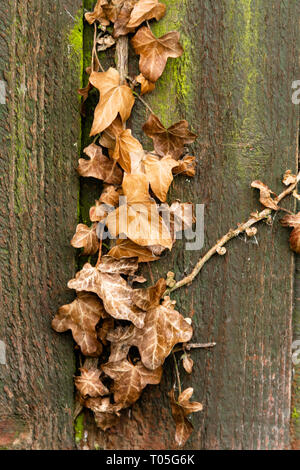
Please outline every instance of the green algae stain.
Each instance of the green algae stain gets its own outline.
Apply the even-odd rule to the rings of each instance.
[[[82,86],[83,64],[83,7],[78,10],[74,20],[74,25],[72,29],[68,32],[67,39],[69,48],[69,52],[73,55],[76,61],[79,59],[79,64],[77,67],[79,74],[80,79],[80,83]]]
[[[158,37],[175,30],[180,32],[180,41],[184,49],[184,53],[180,58],[174,59],[168,59],[166,67],[161,77],[157,82],[155,91],[151,93],[148,98],[150,105],[154,111],[159,117],[165,126],[169,126],[182,118],[179,108],[179,104],[183,104],[186,110],[193,96],[191,73],[192,64],[191,61],[191,53],[192,49],[191,38],[180,29],[179,25],[183,24],[184,18],[186,14],[187,4],[186,0],[181,1],[175,0],[170,0],[161,2],[166,4],[167,10],[165,17],[159,21],[151,24],[151,28],[154,35]],[[168,104],[166,107],[166,99]]]
[[[84,436],[84,413],[82,413],[76,418],[74,427],[75,431],[75,440],[76,444],[79,444],[82,440]]]

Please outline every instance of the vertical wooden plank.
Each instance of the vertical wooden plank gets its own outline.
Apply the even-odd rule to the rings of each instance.
[[[0,446],[6,448],[47,449],[64,449],[73,447],[73,376],[75,366],[71,336],[63,338],[51,330],[51,320],[58,307],[72,297],[66,286],[68,280],[75,272],[74,250],[68,245],[76,224],[78,184],[75,170],[80,129],[79,106],[76,90],[80,84],[82,65],[82,12],[80,0],[11,0],[0,4],[0,78],[6,85],[6,103],[0,106],[1,167],[0,172],[0,264],[1,268],[0,283],[1,300],[0,339],[6,345],[6,363],[0,365]]]
[[[225,0],[166,0],[168,15],[152,29],[158,36],[172,29],[180,30],[185,51],[184,57],[169,62],[166,70],[155,91],[147,100],[166,126],[185,117],[199,137],[191,150],[199,159],[197,177],[188,184],[180,176],[173,186],[170,198],[205,204],[205,245],[203,252],[231,227],[245,220],[251,211],[260,207],[257,195],[250,187],[251,180],[262,179],[278,192],[283,188],[279,180],[286,169],[296,170],[297,161],[298,110],[291,100],[291,83],[298,78],[299,8],[298,0]],[[215,350],[193,352],[195,370],[192,377],[187,377],[181,368],[183,386],[194,386],[195,399],[204,403],[204,412],[193,415],[195,432],[186,445],[186,449],[281,449],[290,447],[291,361],[293,279],[293,258],[288,246],[288,233],[278,223],[279,216],[275,216],[271,226],[261,224],[256,243],[250,240],[238,239],[232,242],[225,257],[214,258],[191,286],[175,293],[177,307],[186,315],[194,311],[195,341],[217,341]],[[98,442],[101,447],[109,449],[169,449],[174,447],[174,427],[166,394],[175,381],[172,360],[167,360],[163,382],[160,387],[149,387],[130,414],[124,416],[119,427],[105,434],[100,432]],[[156,279],[170,270],[175,271],[178,280],[190,271],[201,254],[196,251],[186,251],[184,242],[178,242],[176,248],[159,262],[151,266]],[[133,121],[135,135],[142,137],[139,130],[146,117],[142,105],[137,104]],[[293,208],[293,202],[288,202],[286,207]],[[143,137],[145,145],[152,145]]]

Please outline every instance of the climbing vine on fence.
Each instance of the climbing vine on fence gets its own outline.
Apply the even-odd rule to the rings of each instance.
[[[244,231],[250,238],[257,234],[254,225],[263,220],[270,221],[272,211],[281,210],[280,201],[295,190],[299,177],[287,171],[283,180],[287,188],[278,197],[262,182],[256,181],[251,184],[260,191],[260,201],[265,207],[264,211],[252,213],[248,221],[229,231],[199,261],[191,273],[183,279],[176,280],[172,271],[150,287],[142,288],[137,286],[146,281],[138,272],[140,263],[157,262],[164,250],[172,250],[178,232],[191,227],[195,221],[191,204],[179,201],[167,204],[167,196],[174,177],[179,174],[194,176],[196,172],[196,157],[187,154],[186,145],[193,143],[196,137],[184,119],[167,128],[144,100],[143,95],[152,92],[169,59],[180,57],[183,52],[178,31],[171,31],[157,39],[152,32],[149,21],[162,19],[167,8],[157,0],[98,0],[93,11],[85,14],[86,21],[94,28],[94,39],[88,86],[80,91],[84,103],[93,87],[99,91],[99,102],[94,111],[94,118],[90,134],[93,141],[84,151],[87,158],[79,158],[78,174],[84,177],[92,177],[103,181],[103,192],[90,211],[91,225],[79,224],[71,244],[96,261],[87,263],[67,285],[76,291],[77,297],[72,303],[61,307],[51,325],[59,333],[70,329],[82,355],[94,359],[85,361],[75,381],[79,405],[93,411],[97,426],[105,431],[116,425],[124,410],[136,403],[147,384],[160,384],[165,360],[172,353],[177,382],[169,393],[170,409],[176,424],[175,442],[182,447],[194,429],[187,416],[203,409],[202,404],[191,400],[193,388],[182,389],[175,352],[181,351],[181,359],[186,373],[193,373],[192,350],[201,347],[213,347],[214,343],[202,344],[191,343],[193,332],[192,320],[179,313],[170,297],[172,291],[193,281],[207,261],[215,254],[224,255],[226,243]],[[153,151],[145,151],[126,124],[134,108],[135,99],[141,100],[149,111],[149,117],[143,125],[143,132],[153,140]],[[300,215],[288,214],[283,220],[284,225],[294,227],[291,237],[291,248],[300,252]],[[116,68],[103,69],[96,52],[116,47],[117,63]],[[139,58],[139,72],[133,77],[128,76],[128,35],[132,35],[131,44]],[[110,247],[105,242],[110,234]]]

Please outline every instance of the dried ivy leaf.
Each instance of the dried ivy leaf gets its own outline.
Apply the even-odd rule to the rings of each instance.
[[[132,296],[133,303],[143,310],[146,311],[150,309],[159,305],[162,296],[166,289],[166,280],[162,278],[158,280],[154,286],[145,289],[135,289],[133,292],[133,298]]]
[[[107,183],[117,185],[121,184],[123,176],[120,168],[114,164],[115,163],[104,155],[103,155],[101,147],[100,147],[95,144],[90,145],[84,149],[84,153],[89,157],[89,160],[83,159],[79,159],[79,165],[77,169],[80,176],[87,177],[93,177],[102,180]]]
[[[131,346],[134,346],[134,341],[136,330],[133,324],[124,328],[119,326],[115,329],[108,332],[107,336],[107,340],[111,343],[109,362],[115,362],[120,361],[126,359]]]
[[[175,440],[179,446],[183,446],[193,431],[193,425],[188,421],[187,417],[190,413],[201,411],[203,408],[202,404],[197,402],[189,402],[190,397],[193,393],[193,388],[188,388],[181,393],[177,402],[175,398],[174,389],[169,394],[171,405],[172,415],[176,425],[176,429]]]
[[[68,282],[68,287],[79,291],[95,292],[102,300],[106,311],[115,319],[131,321],[138,328],[143,328],[145,313],[132,304],[132,289],[122,277],[118,274],[113,274],[101,273],[100,270],[87,263],[83,267],[83,269],[76,274],[76,278]]]
[[[192,327],[188,324],[180,313],[171,308],[160,305],[149,310],[146,315],[144,328],[136,332],[136,336],[134,341],[139,350],[144,366],[152,370],[162,365],[169,354],[177,343],[186,342],[190,341],[193,331]]]
[[[112,185],[104,185],[104,187],[101,195],[99,201],[102,203],[115,207],[117,207],[119,203],[119,198],[121,194],[122,196],[122,190],[118,189]]]
[[[84,248],[83,253],[85,255],[92,255],[98,252],[99,246],[99,241],[96,232],[96,226],[94,223],[91,228],[83,224],[77,224],[76,232],[71,241],[71,245],[76,248]]]
[[[193,204],[188,202],[186,203],[182,203],[178,201],[174,201],[169,208],[169,212],[171,217],[171,224],[174,232],[181,232],[191,228],[196,221],[194,214],[194,208]]]
[[[168,58],[179,58],[183,53],[183,49],[179,42],[180,34],[174,31],[170,32],[159,38],[156,38],[148,27],[141,27],[131,41],[136,53],[140,56],[139,67],[141,72],[145,78],[154,83],[157,81],[164,71]]]
[[[115,23],[125,2],[125,0],[110,0],[109,4],[103,6],[103,9],[107,17],[111,22]]]
[[[134,7],[132,11],[130,16],[130,20],[127,25],[128,27],[133,28],[138,27],[142,23],[147,20],[153,19],[160,20],[165,14],[166,10],[166,6],[163,4],[158,2],[158,0],[140,0]]]
[[[81,375],[75,378],[75,384],[77,389],[83,397],[88,396],[93,397],[97,397],[107,395],[109,391],[103,384],[99,378],[101,371],[97,369],[90,369],[80,368]]]
[[[173,180],[172,169],[178,165],[176,161],[169,155],[166,156],[161,159],[159,157],[149,154],[148,154],[144,160],[145,174],[146,174],[153,192],[162,202],[165,202],[169,188]]]
[[[188,122],[185,120],[180,121],[166,129],[156,115],[151,114],[143,127],[144,132],[151,138],[153,139],[155,151],[160,156],[169,155],[177,161],[184,151],[184,145],[193,143],[196,139],[197,135],[188,130]]]
[[[276,201],[273,200],[271,196],[272,194],[276,196],[274,192],[270,190],[268,186],[258,180],[251,182],[251,187],[258,189],[259,189],[260,193],[260,199],[261,204],[268,208],[278,211],[278,206]]]
[[[107,336],[110,331],[114,328],[114,319],[111,317],[109,317],[104,319],[101,326],[98,330],[98,337],[101,341],[102,344],[106,346],[108,345]]]
[[[99,21],[101,25],[105,26],[109,26],[109,22],[102,7],[107,5],[108,4],[107,0],[97,0],[95,7],[93,12],[89,12],[85,13],[85,19],[89,22],[87,23],[92,24],[96,21]]]
[[[191,374],[193,370],[193,367],[194,363],[192,359],[190,354],[184,354],[183,356],[182,363],[183,361],[183,366],[187,373]]]
[[[102,257],[100,262],[98,266],[98,270],[99,270],[103,273],[115,274],[134,275],[138,268],[137,258],[125,259],[118,260],[107,255]]]
[[[296,213],[298,214],[289,214],[282,218],[280,222],[283,226],[288,227],[292,227],[294,228],[291,233],[290,238],[290,248],[295,252],[299,254],[300,252],[300,212]]]
[[[83,354],[87,356],[99,356],[102,351],[102,346],[97,339],[96,326],[100,319],[104,314],[104,308],[98,297],[86,292],[77,293],[77,298],[70,304],[61,307],[52,322],[53,329],[58,332],[64,332],[70,329],[75,341],[80,347]]]
[[[194,177],[196,173],[196,164],[197,166],[196,157],[194,156],[187,155],[182,159],[177,161],[178,165],[172,169],[174,175],[178,175],[180,174],[185,175],[190,177]]]
[[[139,262],[137,263],[154,261],[159,259],[159,257],[153,255],[151,251],[148,248],[140,246],[128,239],[118,239],[116,245],[109,251],[108,255],[117,259],[137,257]]]
[[[113,159],[118,162],[123,169],[128,173],[131,173],[131,155],[134,154],[139,155],[139,160],[141,161],[143,157],[144,153],[142,146],[138,140],[132,136],[130,129],[126,129],[121,131],[117,136],[116,134],[116,139],[114,151],[112,155]]]
[[[119,415],[118,411],[122,407],[111,404],[108,396],[103,398],[90,398],[85,401],[84,406],[92,410],[93,411],[97,427],[105,431],[109,429],[117,424],[119,420]]]
[[[292,184],[296,183],[297,179],[297,175],[295,175],[290,171],[292,170],[287,170],[284,175],[282,182],[287,186],[291,185]]]
[[[97,51],[104,51],[111,47],[115,44],[115,40],[114,39],[111,35],[108,34],[97,38],[96,42],[97,44]]]
[[[155,88],[155,83],[153,83],[145,78],[142,74],[140,74],[136,77],[136,81],[141,84],[141,95],[152,92]]]
[[[147,370],[140,361],[135,366],[126,360],[122,360],[124,361],[112,362],[102,365],[102,370],[110,377],[114,380],[113,390],[114,392],[114,399],[117,404],[120,403],[125,408],[136,402],[139,398],[143,389],[148,384],[156,384],[160,383],[162,372],[162,368],[160,367],[155,370]]]
[[[135,243],[142,246],[156,245],[160,245],[170,249],[172,248],[172,241],[169,230],[158,212],[155,202],[151,200],[148,191],[148,181],[146,175],[141,174],[129,175],[125,174],[122,186],[124,194],[127,198],[127,204],[122,205],[113,212],[108,215],[106,222],[110,233],[115,237],[121,234],[124,234]]]
[[[121,85],[119,72],[113,68],[109,68],[107,72],[92,72],[90,78],[90,83],[100,91],[100,100],[95,110],[94,120],[90,135],[93,136],[105,130],[116,118],[119,113],[123,123],[129,118],[135,100],[131,89],[126,85]]]
[[[131,13],[135,4],[136,4],[138,0],[125,0],[123,4],[115,21],[114,26],[113,34],[115,38],[119,38],[121,36],[126,35],[131,32],[133,32],[135,28],[133,27],[128,27],[128,23],[130,18]]]

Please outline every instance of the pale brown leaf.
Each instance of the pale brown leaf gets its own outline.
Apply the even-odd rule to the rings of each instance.
[[[193,361],[190,354],[185,354],[183,355],[182,364],[187,373],[191,374],[193,370],[193,366],[194,362]]]
[[[99,356],[102,351],[102,346],[97,339],[96,326],[100,319],[104,314],[104,309],[102,304],[98,297],[82,291],[72,303],[61,307],[52,322],[53,329],[58,332],[64,332],[70,329],[75,341],[80,347],[83,354],[87,356]]]
[[[141,72],[145,78],[154,83],[157,81],[164,71],[168,58],[179,58],[183,53],[183,49],[179,42],[180,34],[174,31],[170,32],[159,38],[156,38],[148,27],[141,27],[131,41],[136,53],[140,56],[139,67]]]
[[[109,390],[104,386],[99,377],[101,373],[101,371],[97,369],[90,369],[80,368],[81,375],[75,378],[75,384],[77,389],[83,397],[87,396],[92,397],[97,397],[109,394]]]
[[[134,345],[134,340],[136,332],[134,325],[124,327],[120,327],[120,326],[113,330],[109,331],[107,335],[107,339],[111,344],[110,349],[110,353],[109,362],[114,362],[123,360],[127,358],[130,347]]]
[[[83,224],[77,224],[76,232],[71,241],[71,245],[76,248],[83,248],[83,255],[92,255],[98,252],[99,246],[99,241],[96,232],[96,226],[94,223],[91,228]]]
[[[178,160],[184,151],[184,145],[193,143],[197,136],[197,135],[188,130],[188,122],[185,120],[180,121],[166,129],[156,115],[151,114],[143,127],[144,132],[151,138],[153,139],[154,147],[157,154],[162,156],[166,155],[170,155],[173,159]]]
[[[259,189],[260,193],[260,199],[261,204],[268,208],[278,211],[278,205],[276,201],[271,197],[272,194],[276,196],[274,192],[269,189],[269,187],[260,181],[256,180],[251,183],[251,187],[258,189]]]
[[[132,168],[131,155],[139,155],[139,161],[141,161],[144,155],[143,147],[137,139],[132,136],[130,129],[126,129],[121,132],[115,136],[115,146],[114,151],[112,155],[113,159],[118,162],[123,169],[128,173],[131,173]],[[135,164],[139,164],[138,163],[135,158]]]
[[[134,99],[132,91],[127,85],[121,85],[119,72],[113,68],[109,68],[107,72],[92,72],[90,78],[90,83],[100,91],[100,100],[95,110],[94,120],[90,135],[93,136],[105,130],[116,118],[119,114],[123,123],[129,118],[135,100]]]
[[[136,244],[128,239],[118,239],[115,246],[109,251],[108,255],[117,259],[137,257],[139,262],[137,263],[154,261],[159,259],[159,257],[153,255],[151,251],[147,247],[143,247]]]
[[[152,190],[155,195],[163,202],[165,202],[169,188],[173,180],[172,169],[177,167],[177,163],[169,154],[162,158],[160,158],[154,155],[148,154],[143,161],[145,169],[145,173],[149,181]]]
[[[145,78],[142,74],[140,74],[136,77],[136,81],[141,84],[141,95],[152,92],[155,88],[156,85],[150,81]]]
[[[176,426],[175,440],[179,446],[183,446],[186,442],[190,436],[193,431],[193,426],[186,417],[193,412],[201,411],[203,408],[201,404],[196,402],[192,403],[188,402],[194,389],[190,388],[182,392],[177,401],[176,402],[174,391],[173,389],[169,394],[171,405],[172,415],[175,422]]]
[[[99,21],[101,25],[105,26],[109,26],[109,22],[102,7],[108,4],[108,0],[97,0],[97,2],[94,8],[94,11],[85,13],[85,19],[90,23],[88,24],[92,24],[96,21]]]
[[[102,257],[100,262],[97,268],[103,273],[115,274],[134,275],[138,268],[137,258],[125,259],[119,259],[119,260],[107,255]]]
[[[133,298],[132,296],[133,303],[143,310],[146,311],[159,305],[162,296],[166,289],[166,282],[164,278],[159,279],[155,285],[151,287],[142,289],[134,289],[133,292]]]
[[[130,16],[130,20],[127,25],[127,26],[132,28],[137,27],[142,23],[147,20],[155,18],[157,20],[161,19],[165,14],[166,10],[166,6],[163,4],[158,2],[158,0],[140,0],[134,7],[132,11]]]
[[[183,157],[183,159],[177,161],[178,165],[172,169],[174,175],[180,175],[178,174],[185,175],[190,177],[194,177],[196,173],[196,164],[197,166],[196,157],[194,156],[187,155]]]
[[[100,270],[87,263],[83,267],[83,269],[76,274],[76,278],[68,282],[68,287],[80,291],[94,292],[102,299],[105,309],[113,318],[121,320],[128,320],[135,324],[139,328],[143,328],[145,313],[132,304],[132,289],[122,277],[118,274],[113,274],[101,273]]]

